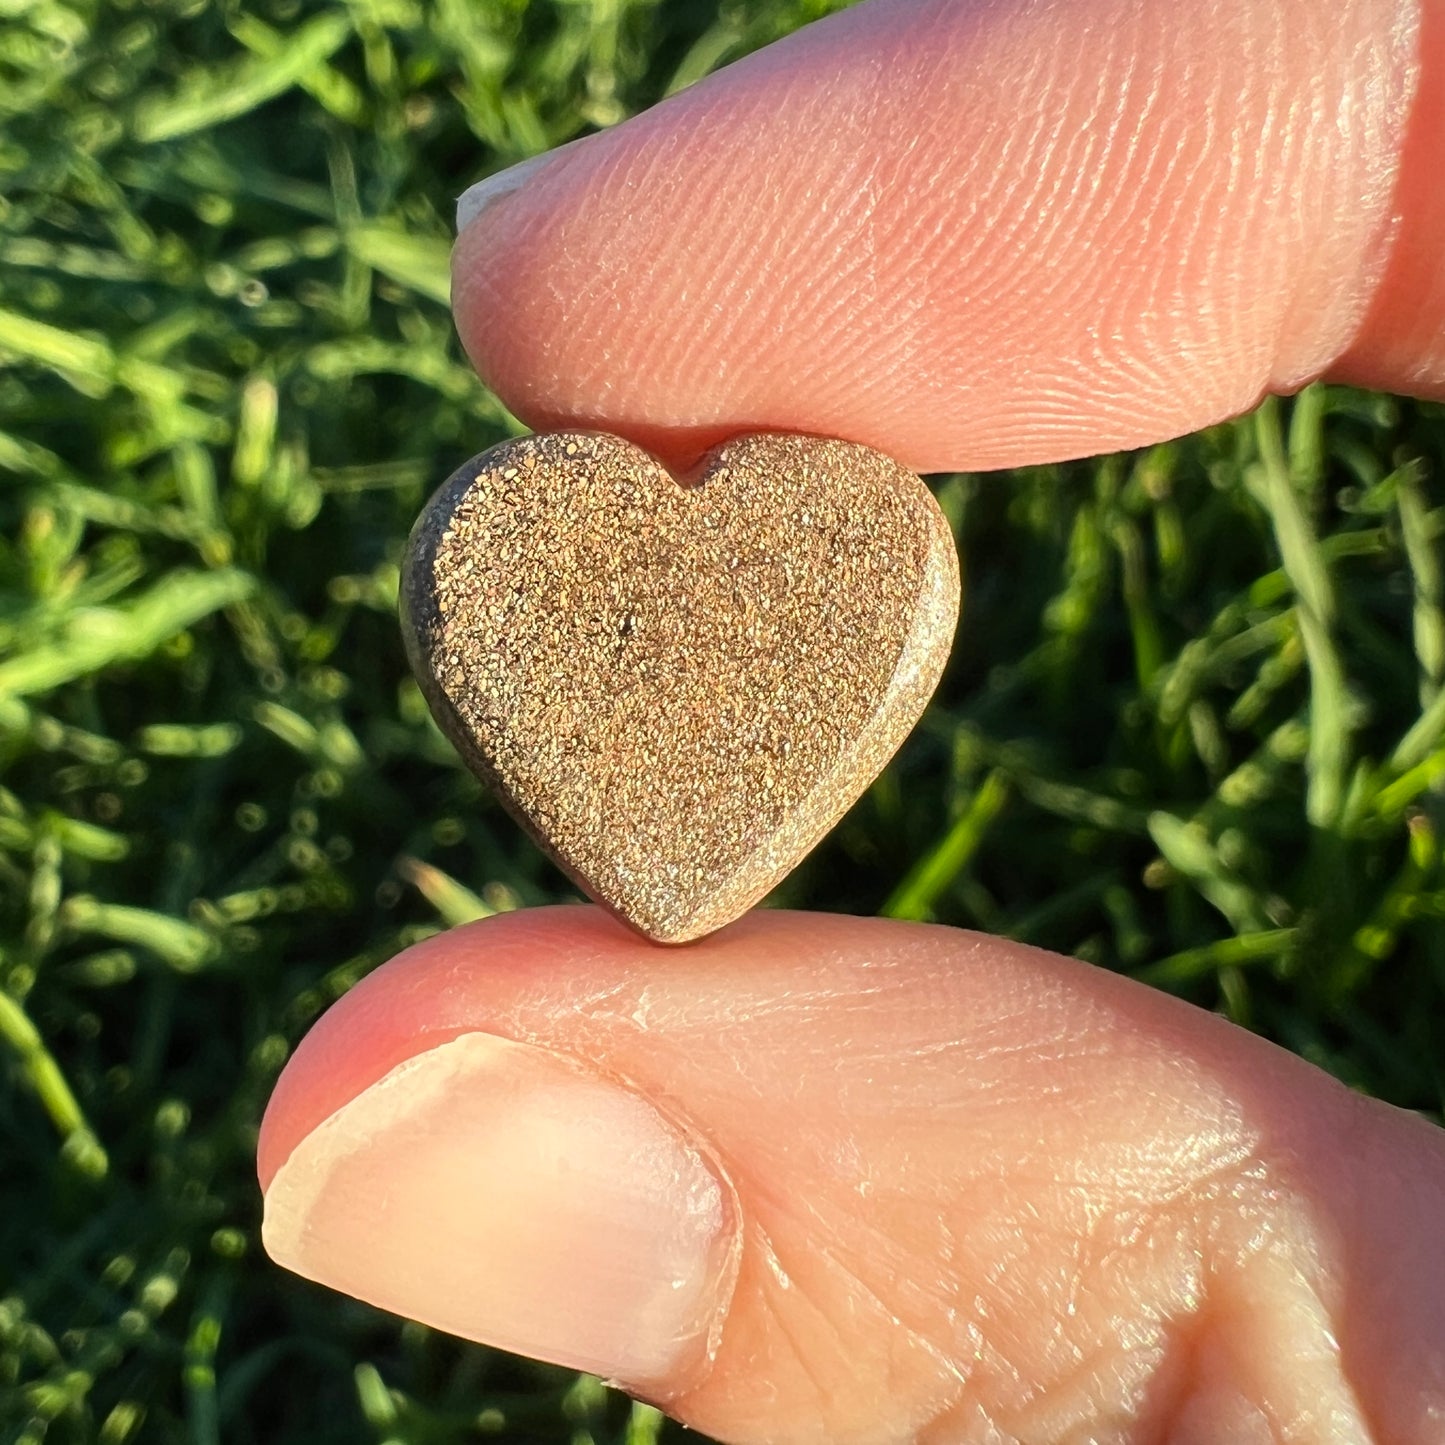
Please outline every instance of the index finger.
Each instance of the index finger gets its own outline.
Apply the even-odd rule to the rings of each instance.
[[[464,228],[453,259],[458,330],[484,379],[532,426],[589,425],[628,436],[667,458],[690,455],[738,431],[796,430],[861,440],[922,471],[1019,465],[1138,445],[1207,425],[1325,374],[1424,395],[1445,395],[1445,194],[1430,174],[1445,139],[1445,0],[1276,0],[1182,0],[1174,5],[1133,0],[868,0],[726,70],[631,121],[549,158]]]

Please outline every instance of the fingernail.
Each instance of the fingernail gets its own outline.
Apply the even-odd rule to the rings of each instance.
[[[729,1215],[719,1178],[695,1148],[643,1098],[539,1049],[487,1035],[470,1033],[402,1063],[313,1131],[276,1174],[266,1195],[262,1240],[273,1259],[303,1276],[445,1331],[638,1387],[661,1383],[709,1351],[728,1290]]]
[[[523,187],[535,174],[563,154],[585,145],[597,138],[598,132],[575,138],[539,155],[531,157],[475,183],[460,196],[457,203],[456,226],[459,234],[493,203]]]
[[[500,198],[518,189],[546,162],[551,159],[555,151],[529,158],[473,184],[458,198],[456,212],[456,227],[459,234],[484,210]]]

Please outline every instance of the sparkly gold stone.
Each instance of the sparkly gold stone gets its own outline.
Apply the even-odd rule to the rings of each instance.
[[[885,456],[853,443],[789,435],[744,436],[711,453],[697,481],[683,486],[641,449],[609,435],[559,432],[506,442],[463,466],[433,497],[414,530],[402,588],[403,627],[412,664],[439,724],[467,761],[571,877],[593,897],[655,941],[687,942],[725,925],[763,896],[835,823],[898,748],[935,688],[952,639],[960,596],[957,560],[948,526],[922,481]]]

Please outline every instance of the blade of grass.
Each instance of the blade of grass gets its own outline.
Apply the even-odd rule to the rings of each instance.
[[[1256,412],[1256,435],[1260,451],[1264,501],[1272,521],[1286,572],[1296,596],[1301,635],[1310,676],[1310,745],[1306,760],[1308,783],[1306,812],[1315,827],[1328,828],[1339,816],[1350,757],[1352,709],[1346,688],[1344,673],[1331,631],[1334,614],[1334,594],[1328,570],[1294,482],[1282,447],[1277,404],[1271,398]]]
[[[1133,973],[1136,979],[1156,987],[1179,988],[1222,969],[1270,961],[1288,952],[1297,940],[1297,929],[1281,928],[1240,935],[1176,953]]]
[[[64,1143],[66,1155],[89,1177],[101,1178],[109,1168],[106,1154],[86,1119],[60,1066],[23,1008],[6,990],[0,987],[0,1035],[16,1054],[22,1070]]]
[[[944,836],[908,873],[880,910],[883,917],[911,920],[928,919],[940,896],[966,867],[979,848],[988,828],[1007,802],[1010,787],[1003,773],[996,768],[986,776],[964,810]]]
[[[1418,464],[1399,469],[1396,499],[1403,543],[1413,579],[1414,595],[1413,623],[1415,652],[1420,668],[1420,699],[1422,708],[1427,708],[1445,685],[1445,570],[1440,561],[1438,527],[1433,526],[1421,490],[1423,467]]]
[[[1149,816],[1148,830],[1164,859],[1175,872],[1192,883],[1200,894],[1223,914],[1238,934],[1267,932],[1271,920],[1253,888],[1225,864],[1203,828],[1163,811],[1156,811]]]
[[[401,286],[445,306],[450,304],[450,241],[439,237],[414,235],[380,224],[363,224],[348,229],[345,234],[345,246],[354,256]]]
[[[255,577],[235,569],[206,573],[175,571],[124,607],[86,609],[71,619],[60,639],[33,646],[0,664],[0,693],[23,696],[42,693],[115,664],[146,658],[167,640],[211,614],[249,596],[255,589]]]
[[[67,899],[61,910],[61,923],[74,936],[96,935],[146,949],[179,973],[195,973],[217,957],[219,943],[211,933],[184,920],[140,907],[107,902],[85,895],[76,895]]]
[[[404,857],[397,862],[397,871],[427,899],[447,926],[453,927],[491,916],[496,912],[482,898],[438,868],[413,857]]]
[[[210,73],[190,75],[181,93],[144,98],[137,106],[134,122],[136,136],[146,145],[172,140],[237,119],[290,89],[341,48],[353,34],[350,19],[341,13],[319,16],[284,37],[284,47],[270,57],[249,58]]]

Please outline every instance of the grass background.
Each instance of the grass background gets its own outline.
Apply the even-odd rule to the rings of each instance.
[[[590,1381],[458,1343],[285,1276],[260,1254],[252,1155],[260,1110],[289,1049],[329,1001],[404,943],[476,914],[567,896],[565,886],[455,763],[406,675],[394,617],[399,551],[426,493],[463,458],[506,434],[510,421],[462,363],[444,304],[451,201],[476,175],[618,118],[821,12],[823,4],[779,0],[0,0],[0,1379],[0,1440],[109,1442],[650,1441],[677,1431]],[[1234,424],[1143,453],[998,477],[938,479],[969,568],[964,625],[940,698],[893,766],[781,892],[786,904],[978,925],[1135,974],[1273,1037],[1362,1089],[1438,1115],[1445,1092],[1445,612],[1441,557],[1445,410],[1317,387]]]

